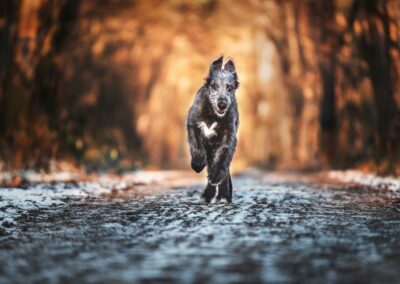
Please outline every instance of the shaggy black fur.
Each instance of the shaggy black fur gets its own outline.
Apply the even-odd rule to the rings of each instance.
[[[198,173],[202,171],[207,165],[208,173],[208,183],[202,196],[208,204],[214,197],[218,200],[225,198],[228,202],[232,202],[232,183],[229,168],[231,162],[236,148],[237,140],[237,133],[239,118],[236,99],[235,92],[239,85],[235,68],[233,61],[229,59],[222,69],[223,55],[212,62],[210,66],[209,74],[204,83],[197,93],[194,101],[188,113],[187,120],[187,128],[190,147],[192,169]]]

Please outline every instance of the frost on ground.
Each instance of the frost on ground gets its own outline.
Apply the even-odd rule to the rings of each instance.
[[[367,186],[377,189],[400,190],[400,177],[389,176],[385,177],[380,177],[374,174],[370,173],[364,173],[359,171],[351,170],[346,171],[332,171],[328,172],[328,177],[332,179],[347,183],[353,183]]]
[[[309,175],[284,174],[250,171],[234,178],[234,204],[203,204],[199,198],[205,182],[204,178],[183,172],[139,172],[118,177],[102,176],[81,182],[49,182],[36,184],[25,188],[0,188],[0,283],[58,282],[117,283],[165,282],[180,283],[284,282],[325,283],[333,282],[398,283],[400,279],[398,272],[400,265],[400,190],[397,178],[383,178],[358,172],[332,172]]]
[[[171,185],[171,181],[177,183],[186,181],[183,175],[173,171],[157,172],[138,172],[131,174],[118,177],[108,176],[107,175],[94,178],[90,181],[80,182],[75,181],[71,182],[71,178],[77,178],[77,175],[65,172],[61,174],[54,174],[55,181],[51,181],[51,174],[39,174],[29,171],[22,174],[26,182],[33,182],[29,187],[25,184],[23,188],[4,187],[0,187],[0,230],[11,232],[15,225],[15,219],[22,214],[31,210],[45,208],[58,205],[66,205],[72,200],[79,200],[107,195],[108,194],[114,194],[122,190],[129,190],[140,184],[143,191],[143,185],[150,186],[156,184],[164,183],[164,186]]]

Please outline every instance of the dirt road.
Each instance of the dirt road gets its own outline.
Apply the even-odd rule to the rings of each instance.
[[[245,174],[234,178],[234,204],[204,204],[198,199],[205,182],[185,173],[148,174],[144,180],[139,178],[105,181],[97,185],[95,181],[80,183],[53,183],[20,189],[0,189],[0,278],[0,283],[44,283],[48,282],[121,283],[237,283],[241,282],[254,283],[262,282],[277,283],[299,282],[310,283],[400,283],[400,189],[394,184],[363,185],[346,181],[334,182],[316,177],[303,178],[299,176],[257,173]],[[26,197],[33,192],[32,198]]]

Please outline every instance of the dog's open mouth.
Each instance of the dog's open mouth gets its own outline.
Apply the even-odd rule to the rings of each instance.
[[[226,113],[226,109],[222,110],[217,109],[216,111],[218,115],[224,115]]]

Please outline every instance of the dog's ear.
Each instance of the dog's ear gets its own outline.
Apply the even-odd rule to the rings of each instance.
[[[234,63],[233,62],[230,58],[225,64],[224,67],[224,69],[233,73],[235,73],[236,72]]]
[[[224,66],[224,70],[225,70],[232,73],[234,77],[235,84],[235,88],[236,90],[239,86],[239,84],[238,77],[236,71],[235,66],[232,59],[228,59]]]
[[[210,72],[214,71],[219,70],[222,68],[223,59],[223,55],[220,56],[220,57],[211,62],[210,67]]]

